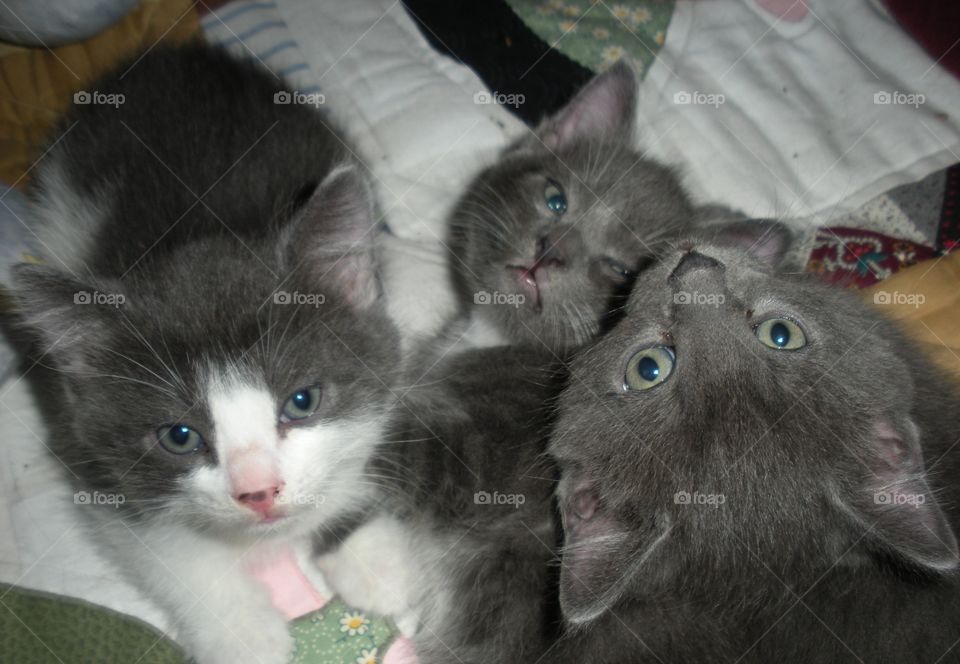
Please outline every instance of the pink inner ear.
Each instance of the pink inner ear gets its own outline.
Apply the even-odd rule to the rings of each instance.
[[[875,535],[908,558],[923,565],[939,570],[955,568],[958,562],[957,540],[951,526],[939,505],[926,477],[922,448],[917,437],[918,431],[911,421],[905,419],[906,435],[902,435],[891,421],[884,419],[875,423],[873,431],[873,448],[867,462],[872,474],[866,477],[862,495],[858,503],[858,510]]]

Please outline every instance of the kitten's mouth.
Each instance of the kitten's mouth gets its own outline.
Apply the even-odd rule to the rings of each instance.
[[[533,308],[536,313],[542,312],[542,302],[540,286],[537,279],[537,271],[545,267],[539,260],[528,267],[515,265],[506,265],[507,270],[514,274],[522,295],[531,303]]]

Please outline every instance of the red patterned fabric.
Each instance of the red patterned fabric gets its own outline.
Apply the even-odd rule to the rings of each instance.
[[[931,247],[865,230],[843,227],[822,228],[817,232],[816,242],[808,261],[807,270],[821,275],[826,281],[844,286],[862,288],[875,284],[901,269],[938,255],[937,251]]]

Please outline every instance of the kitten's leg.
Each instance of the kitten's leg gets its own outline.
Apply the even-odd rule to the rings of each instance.
[[[417,631],[420,621],[414,606],[418,592],[417,584],[421,582],[423,574],[412,532],[404,523],[392,516],[381,513],[356,529],[334,550],[317,556],[315,560],[328,585],[344,602],[353,607],[390,617],[405,636],[411,636]]]
[[[199,664],[235,664],[240,661],[258,664],[286,664],[294,644],[285,619],[272,605],[267,591],[245,571],[251,547],[233,546],[179,526],[131,525],[115,521],[103,527],[111,552],[136,582],[172,616],[178,639]]]

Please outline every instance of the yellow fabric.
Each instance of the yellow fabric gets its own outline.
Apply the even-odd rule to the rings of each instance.
[[[72,94],[105,73],[120,60],[136,52],[145,50],[161,40],[185,40],[199,33],[199,18],[190,0],[143,0],[134,10],[118,23],[90,39],[51,50],[0,44],[0,181],[24,189],[28,180],[27,171],[51,138],[51,131],[55,122],[67,109],[72,101]]]
[[[897,273],[878,284],[864,290],[863,294],[883,312],[900,323],[905,332],[919,343],[934,361],[952,376],[960,377],[960,251],[941,258],[927,260]]]

